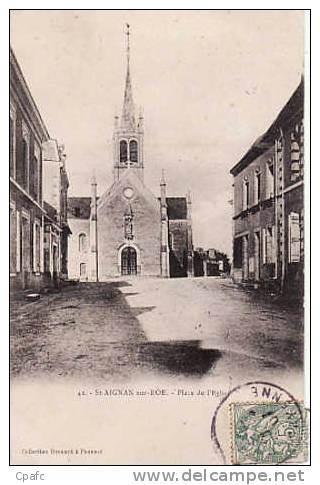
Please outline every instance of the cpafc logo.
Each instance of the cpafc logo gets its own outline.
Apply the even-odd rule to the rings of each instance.
[[[19,472],[16,473],[16,479],[19,481],[26,482],[30,480],[30,481],[45,480],[45,478],[44,474],[37,471],[34,473],[24,473],[19,471]]]

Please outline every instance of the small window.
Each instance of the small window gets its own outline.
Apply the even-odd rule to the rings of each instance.
[[[31,166],[30,175],[30,192],[34,199],[38,201],[39,199],[39,160],[37,154],[35,153],[33,157]]]
[[[86,252],[87,248],[87,238],[86,234],[83,233],[79,235],[79,252]]]
[[[243,210],[247,210],[249,206],[249,181],[247,180],[245,180],[243,184]]]
[[[26,189],[28,190],[29,180],[29,144],[27,140],[23,138],[22,163],[22,186]]]
[[[120,143],[120,163],[124,163],[126,162],[128,158],[127,147],[127,141],[123,140],[121,140]]]
[[[256,172],[255,177],[255,204],[257,204],[260,202],[261,198],[261,172]]]
[[[75,217],[80,217],[80,209],[79,207],[75,207],[74,209],[74,213]]]
[[[138,144],[136,140],[131,140],[130,143],[130,161],[133,163],[137,163],[138,161]]]
[[[274,195],[274,165],[273,161],[269,161],[267,164],[267,169],[266,167],[267,174],[266,187],[267,185],[266,194],[266,198],[268,199],[273,197]]]

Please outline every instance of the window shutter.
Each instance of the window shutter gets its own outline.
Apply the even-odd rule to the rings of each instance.
[[[300,262],[300,219],[299,214],[293,212],[288,215],[289,223],[289,262],[291,263],[296,262]]]
[[[266,264],[266,230],[264,227],[262,230],[262,258],[263,264]]]

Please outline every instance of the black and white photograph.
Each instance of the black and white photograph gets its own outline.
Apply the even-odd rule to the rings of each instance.
[[[10,461],[12,465],[288,465],[309,463],[306,363],[309,358],[305,324],[305,263],[308,259],[307,232],[309,214],[304,182],[309,183],[309,119],[308,12],[300,10],[14,10],[10,10]]]

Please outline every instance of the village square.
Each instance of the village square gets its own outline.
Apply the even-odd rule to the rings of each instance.
[[[253,375],[303,367],[304,220],[303,198],[304,164],[304,73],[287,92],[281,106],[270,113],[265,131],[254,131],[254,124],[243,111],[241,123],[251,125],[255,139],[237,158],[230,159],[223,169],[230,195],[225,191],[216,197],[216,189],[207,192],[200,209],[202,162],[194,162],[193,166],[177,162],[172,171],[167,169],[166,146],[158,153],[155,141],[152,155],[147,151],[154,142],[148,138],[148,107],[158,113],[165,109],[160,78],[152,106],[137,108],[137,92],[143,92],[143,85],[135,88],[138,74],[132,66],[145,55],[135,47],[134,23],[117,26],[123,39],[115,55],[125,69],[115,72],[123,95],[115,101],[121,108],[113,115],[112,130],[103,134],[104,163],[110,174],[107,183],[94,158],[80,164],[70,156],[67,143],[56,139],[33,95],[33,86],[24,74],[24,64],[13,47],[10,52],[10,215],[11,373],[13,378],[48,376],[66,378],[82,376],[121,381],[147,376],[179,376],[199,378],[205,375]],[[184,143],[197,152],[197,137],[187,136]],[[80,130],[81,121],[75,113],[70,130]],[[62,118],[67,98],[57,100]],[[218,222],[212,224],[210,212],[217,213]],[[159,184],[148,185],[154,173]],[[105,70],[114,69],[110,58]],[[153,121],[149,129],[157,134]],[[216,162],[203,158],[208,166]],[[224,233],[230,244],[223,244]],[[163,155],[164,163],[155,163]],[[214,125],[222,122],[217,116]]]

